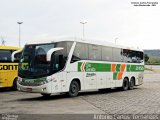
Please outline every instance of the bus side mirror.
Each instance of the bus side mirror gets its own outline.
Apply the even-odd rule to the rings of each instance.
[[[22,50],[16,50],[18,51],[14,51],[11,56],[12,63],[13,62],[18,62],[20,59],[20,57],[18,58],[15,57],[19,55],[22,53]]]
[[[47,57],[46,55],[47,58],[46,59],[48,62],[51,61],[51,57],[54,52],[57,51],[64,49],[65,48],[59,47],[57,48],[51,48],[47,53]]]

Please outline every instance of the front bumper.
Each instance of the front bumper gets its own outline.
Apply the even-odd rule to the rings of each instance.
[[[24,92],[37,93],[44,93],[48,94],[52,93],[51,84],[51,82],[38,86],[24,86],[20,84],[17,82],[17,89],[20,91]]]

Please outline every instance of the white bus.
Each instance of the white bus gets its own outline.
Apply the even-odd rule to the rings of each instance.
[[[141,85],[143,81],[144,63],[143,50],[134,49],[130,49],[126,47],[100,42],[95,42],[88,40],[82,41],[84,40],[73,38],[75,39],[52,40],[41,42],[30,43],[26,44],[23,50],[21,59],[20,60],[18,76],[19,76],[17,84],[18,90],[26,92],[33,92],[40,93],[44,96],[48,96],[55,93],[68,93],[71,97],[77,96],[79,91],[83,91],[97,89],[102,90],[107,88],[120,87],[124,90],[132,89],[136,86]]]

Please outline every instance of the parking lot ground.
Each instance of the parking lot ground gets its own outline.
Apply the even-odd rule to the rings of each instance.
[[[3,92],[0,96],[1,101],[0,104],[0,113],[9,113],[28,114],[62,114],[71,113],[75,114],[82,113],[101,113],[101,110],[97,108],[81,98],[80,96],[73,98],[71,98],[65,95],[54,95],[50,97],[46,98],[42,97],[40,94],[34,93],[26,93],[15,91],[11,91],[7,92]]]
[[[48,98],[43,98],[40,94],[34,93],[27,93],[16,91],[1,91],[0,94],[0,113],[5,113],[26,114],[95,114],[93,113],[101,114],[99,113],[108,114],[160,114],[160,74],[158,73],[150,72],[146,71],[145,73],[144,84],[135,88],[134,90],[122,91],[120,91],[116,89],[110,90],[103,92],[96,91],[90,92],[80,93],[78,97],[71,98],[65,95],[54,95]]]

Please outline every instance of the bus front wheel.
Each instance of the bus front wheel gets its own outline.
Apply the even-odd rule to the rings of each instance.
[[[70,85],[69,92],[68,93],[70,97],[74,97],[77,96],[80,88],[78,82],[76,81],[72,81]]]

